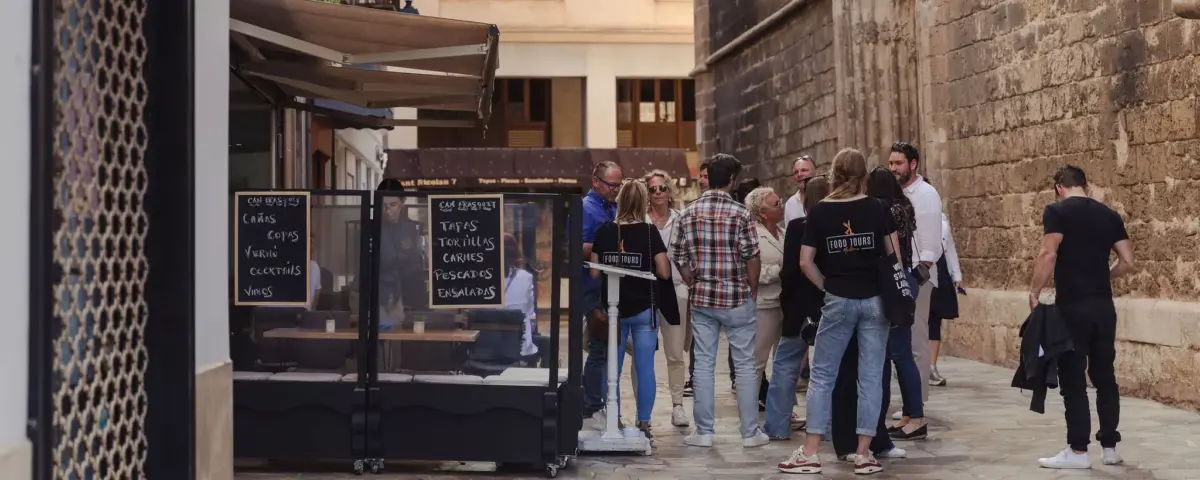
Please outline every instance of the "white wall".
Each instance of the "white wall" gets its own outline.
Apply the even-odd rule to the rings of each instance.
[[[359,159],[364,160],[366,179],[358,179],[359,171],[355,171],[356,181],[365,181],[365,190],[372,190],[378,183],[374,178],[381,178],[382,172],[382,167],[379,163],[377,153],[380,148],[387,149],[386,138],[387,130],[355,129],[339,129],[336,133],[339,142],[337,147],[339,150],[349,147]],[[338,151],[339,169],[356,166],[356,162],[341,158],[344,152]],[[337,179],[339,187],[347,189],[358,189],[353,185],[346,185],[340,182],[345,182],[344,173],[338,172],[344,177]]]
[[[392,149],[416,148],[418,144],[418,136],[417,127],[395,127],[386,134],[387,148]],[[418,119],[418,110],[415,108],[392,108],[393,119]]]
[[[23,441],[25,437],[27,393],[29,302],[29,244],[28,240],[30,204],[30,82],[32,37],[31,22],[32,17],[31,2],[10,2],[0,17],[0,104],[6,108],[0,108],[0,141],[8,157],[4,162],[4,175],[0,176],[0,223],[9,234],[0,236],[0,274],[0,305],[4,306],[4,315],[0,317],[0,391],[0,456]],[[0,478],[9,472],[0,464]]]
[[[195,122],[195,229],[197,233],[195,267],[195,361],[198,374],[229,361],[228,306],[230,292],[228,262],[229,222],[228,204],[229,174],[228,152],[229,56],[229,1],[195,1],[195,90],[194,94]]]

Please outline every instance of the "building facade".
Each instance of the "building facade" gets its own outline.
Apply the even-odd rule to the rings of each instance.
[[[1200,89],[1200,24],[1176,17],[1169,1],[1122,0],[1077,2],[917,0],[858,1],[842,0],[722,2],[695,1],[697,82],[702,156],[724,151],[738,156],[756,175],[792,192],[787,178],[792,157],[806,152],[825,165],[841,147],[857,147],[881,164],[894,140],[918,143],[924,155],[924,172],[941,193],[954,233],[970,295],[960,297],[961,317],[946,323],[946,343],[951,354],[1007,365],[1017,364],[1018,327],[1028,312],[1026,291],[1041,237],[1040,213],[1052,199],[1051,174],[1067,162],[1087,169],[1095,196],[1122,214],[1135,245],[1141,271],[1116,282],[1119,319],[1117,371],[1124,393],[1200,406],[1200,239],[1197,235],[1200,131],[1196,94]],[[1179,15],[1194,11],[1195,1],[1174,0]]]
[[[488,19],[503,31],[492,120],[485,129],[396,128],[390,135],[389,146],[394,149],[487,147],[630,148],[668,148],[696,151],[694,83],[687,75],[692,68],[693,36],[691,3],[678,0],[627,0],[619,2],[596,2],[581,0],[424,0],[416,3],[423,14],[466,20]],[[412,118],[417,115],[410,109],[397,109],[395,118]]]

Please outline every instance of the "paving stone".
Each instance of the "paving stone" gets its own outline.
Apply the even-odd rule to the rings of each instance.
[[[929,440],[896,443],[909,451],[909,459],[883,460],[885,471],[869,478],[881,480],[979,480],[983,479],[1044,480],[1106,479],[1123,480],[1155,479],[1200,480],[1200,415],[1140,399],[1122,398],[1121,431],[1124,440],[1119,446],[1127,465],[1101,466],[1098,445],[1093,444],[1093,469],[1089,471],[1055,471],[1038,468],[1035,459],[1054,454],[1066,445],[1061,400],[1051,393],[1045,416],[1028,411],[1029,393],[1007,387],[1012,370],[955,358],[943,358],[938,367],[949,380],[947,388],[933,388],[926,411],[931,418],[931,434]],[[741,446],[734,394],[729,390],[725,359],[718,361],[716,438],[712,449],[683,446],[682,440],[689,429],[670,426],[670,400],[666,388],[665,362],[659,354],[658,396],[652,418],[654,454],[648,457],[637,455],[581,456],[559,474],[560,478],[601,479],[716,479],[723,480],[777,478],[855,479],[850,463],[834,462],[830,444],[823,443],[824,474],[813,476],[783,475],[774,466],[801,444],[802,435],[749,450]],[[540,471],[495,474],[490,464],[449,462],[439,469],[411,467],[389,463],[386,474],[366,477],[381,480],[408,478],[444,479],[489,477],[512,478],[545,478]],[[358,479],[348,474],[238,472],[236,480]],[[622,389],[628,424],[633,414],[631,389],[625,377]],[[900,404],[899,389],[894,387],[893,409]],[[685,399],[685,408],[691,413],[691,399]]]

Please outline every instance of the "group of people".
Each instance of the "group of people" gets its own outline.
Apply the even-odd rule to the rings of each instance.
[[[816,474],[823,470],[818,450],[822,438],[831,438],[838,460],[852,462],[856,474],[873,474],[884,469],[877,458],[903,458],[908,454],[891,441],[924,439],[929,434],[924,407],[931,386],[947,385],[936,367],[942,320],[957,317],[957,294],[966,294],[948,221],[938,191],[916,172],[921,160],[917,147],[902,142],[892,145],[886,166],[871,168],[860,151],[846,148],[835,155],[825,175],[810,156],[798,157],[792,168],[798,191],[784,201],[776,191],[742,175],[742,164],[731,155],[719,154],[701,163],[699,180],[703,194],[684,208],[678,208],[672,179],[664,172],[655,170],[638,179],[626,179],[620,166],[607,161],[594,167],[592,188],[583,202],[583,255],[594,262],[647,272],[655,281],[628,276],[620,279],[619,319],[608,319],[600,271],[588,271],[582,288],[589,332],[585,370],[585,418],[603,426],[605,413],[607,322],[618,320],[622,350],[632,354],[637,428],[651,436],[650,417],[655,398],[654,354],[661,349],[666,357],[674,426],[695,426],[683,443],[700,448],[713,446],[715,369],[720,331],[725,331],[744,447],[752,449],[804,429],[804,444],[777,466],[784,473]],[[1087,254],[1040,256],[1031,295],[1031,310],[1049,278],[1047,261],[1059,280],[1074,274],[1054,258],[1078,264],[1095,261],[1115,246],[1128,245],[1123,225],[1093,204],[1074,206],[1087,183],[1073,166],[1066,177],[1054,179],[1061,201],[1054,219],[1046,220],[1046,247],[1094,242]],[[1058,456],[1041,460],[1043,467],[1083,469],[1089,425],[1082,377],[1088,351],[1061,373],[1080,377],[1062,380],[1067,401],[1070,447]],[[1112,337],[1107,315],[1082,302],[1072,310],[1062,309],[1064,321],[1095,356],[1113,349],[1094,346]],[[909,322],[898,322],[885,314],[880,259],[901,265],[916,308]],[[1100,424],[1105,463],[1117,463],[1115,380],[1105,379]],[[1094,279],[1076,280],[1069,301],[1088,302],[1111,291],[1106,274]],[[890,426],[886,418],[894,366],[903,404]],[[798,392],[806,390],[806,419],[793,413]],[[692,418],[687,418],[683,398],[694,395]],[[1115,276],[1131,267],[1114,268]]]

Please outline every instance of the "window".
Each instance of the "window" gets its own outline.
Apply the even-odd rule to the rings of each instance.
[[[696,149],[695,121],[696,121],[694,79],[619,79],[617,85],[617,107],[618,147],[675,148]]]
[[[496,94],[500,99],[498,104],[503,105],[502,113],[506,136],[506,147],[543,147],[548,146],[551,99],[550,79],[500,79]]]

